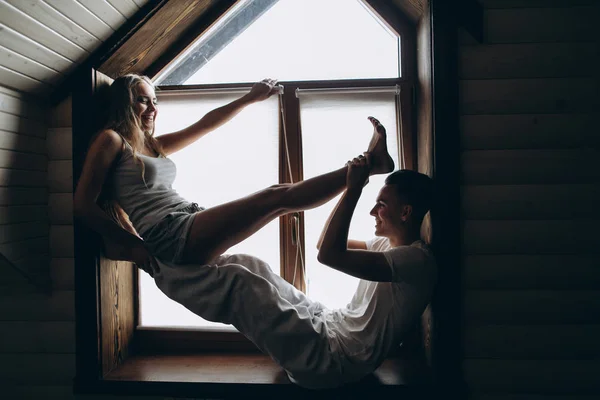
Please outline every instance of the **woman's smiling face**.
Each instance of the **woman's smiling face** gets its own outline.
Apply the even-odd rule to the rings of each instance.
[[[154,89],[147,82],[141,82],[135,87],[134,94],[134,101],[133,108],[135,113],[140,119],[144,131],[150,132],[154,132],[154,125],[158,111],[157,101]]]

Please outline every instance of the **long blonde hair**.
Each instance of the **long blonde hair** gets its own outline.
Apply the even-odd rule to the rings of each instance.
[[[151,132],[144,130],[141,119],[134,111],[134,104],[137,100],[136,89],[139,84],[146,83],[154,89],[152,81],[146,76],[134,74],[127,74],[121,76],[114,80],[110,87],[110,103],[106,123],[104,128],[113,130],[123,137],[123,139],[129,143],[133,150],[133,156],[135,161],[141,163],[142,169],[142,179],[144,179],[145,167],[143,161],[136,155],[148,145],[158,156],[165,157],[164,151],[154,136],[154,124]],[[136,133],[140,131],[143,131],[143,137]]]

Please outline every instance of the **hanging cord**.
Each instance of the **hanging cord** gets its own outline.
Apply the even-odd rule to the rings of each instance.
[[[298,266],[298,259],[300,259],[300,264],[305,272],[305,266],[302,252],[302,248],[300,239],[300,222],[299,213],[294,213],[292,220],[292,244],[296,246],[296,253],[292,281],[292,285],[294,285]],[[283,91],[280,91],[279,96],[279,102],[282,119],[285,154],[288,168],[290,183],[294,183],[291,165],[291,160],[289,151],[289,147],[287,139],[286,121],[284,109],[283,95]],[[306,287],[306,282],[304,274],[302,274],[304,286]]]

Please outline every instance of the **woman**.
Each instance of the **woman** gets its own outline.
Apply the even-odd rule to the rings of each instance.
[[[97,135],[90,146],[74,196],[74,214],[119,249],[119,253],[145,270],[151,270],[156,258],[178,264],[206,264],[252,234],[275,218],[291,212],[313,208],[326,202],[341,192],[345,186],[346,168],[293,184],[275,185],[241,199],[207,209],[181,198],[171,187],[176,172],[175,165],[167,156],[193,143],[203,136],[227,122],[248,105],[266,99],[275,93],[276,80],[266,79],[254,85],[249,93],[234,101],[207,114],[194,124],[179,131],[155,137],[154,130],[158,109],[154,88],[150,80],[146,77],[130,74],[118,78],[111,84],[111,103],[106,128]],[[384,134],[376,129],[368,149],[372,162],[371,174],[389,173],[395,166],[387,151]],[[106,180],[112,196],[132,222],[121,227],[96,204]],[[370,118],[373,125],[382,127],[376,119]]]
[[[113,81],[108,124],[91,143],[74,196],[74,211],[76,216],[104,237],[108,257],[131,261],[154,277],[156,285],[169,297],[207,320],[232,324],[284,368],[294,382],[307,387],[331,387],[356,379],[362,374],[344,375],[341,349],[321,304],[310,300],[301,292],[272,272],[269,266],[260,259],[247,255],[222,255],[227,249],[243,240],[275,218],[288,213],[315,207],[326,202],[346,188],[348,171],[360,164],[365,176],[390,172],[395,165],[387,152],[385,130],[376,119],[370,118],[375,129],[365,157],[361,155],[338,170],[299,183],[275,185],[241,199],[207,209],[182,199],[171,187],[175,174],[175,166],[166,156],[187,146],[228,121],[247,105],[266,99],[274,93],[276,81],[267,79],[255,84],[248,94],[207,114],[194,124],[180,131],[155,137],[154,128],[158,110],[153,86],[148,78],[136,75],[126,75]],[[106,181],[110,196],[117,204],[117,221],[96,204]]]

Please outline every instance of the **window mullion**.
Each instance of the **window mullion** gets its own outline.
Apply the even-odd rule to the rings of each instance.
[[[282,117],[280,117],[280,183],[287,183],[297,182],[303,179],[302,157],[299,101],[295,94],[295,87],[287,86],[282,97]],[[280,218],[281,235],[280,239],[281,251],[281,276],[301,291],[306,291],[304,276],[305,272],[301,260],[305,259],[304,248],[304,213],[297,213],[299,219],[299,231],[297,244],[293,242],[292,231],[294,225],[293,214],[289,214]],[[289,155],[289,166],[288,163],[288,153]]]

